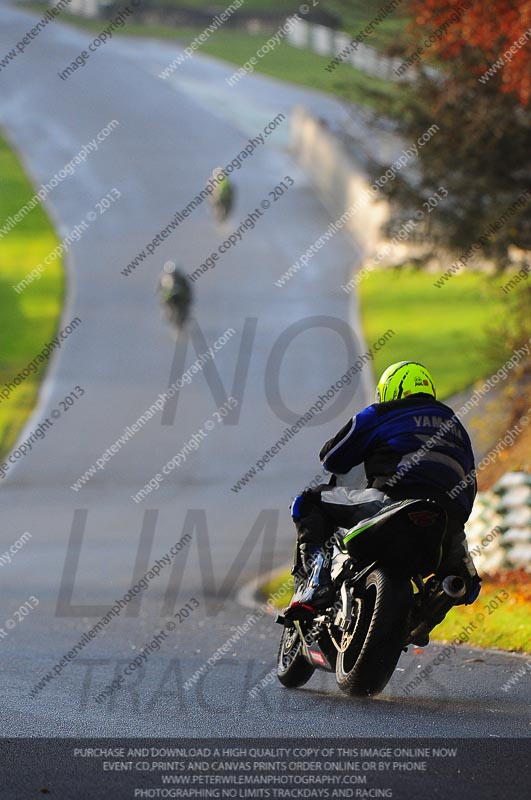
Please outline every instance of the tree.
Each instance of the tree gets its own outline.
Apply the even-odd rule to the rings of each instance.
[[[528,106],[531,96],[531,0],[488,0],[490,2],[453,0],[413,0],[411,4],[416,28],[421,31],[434,31],[437,39],[430,49],[443,61],[450,61],[472,50],[475,57],[470,65],[476,77],[481,76],[499,60],[497,72],[502,76],[498,86],[502,92],[515,94],[522,105]]]
[[[417,102],[404,126],[405,133],[415,141],[435,122],[441,130],[418,152],[423,174],[417,194],[417,202],[439,186],[445,186],[449,193],[448,202],[437,210],[437,219],[443,224],[449,246],[460,251],[480,241],[483,252],[498,259],[502,265],[509,245],[515,244],[527,249],[531,247],[528,206],[524,204],[506,219],[500,229],[487,237],[486,232],[503,217],[521,195],[531,189],[531,121],[523,106],[528,98],[531,40],[527,48],[522,47],[504,69],[496,71],[485,83],[478,80],[491,65],[493,58],[503,54],[531,23],[531,0],[491,0],[487,5],[476,0],[467,11],[462,9],[471,0],[411,0],[414,22],[411,31],[419,46],[423,45],[432,35],[436,43],[423,52],[417,84]],[[438,73],[425,69],[434,58]],[[401,187],[397,182],[395,192],[400,197]],[[511,74],[505,71],[511,65]]]

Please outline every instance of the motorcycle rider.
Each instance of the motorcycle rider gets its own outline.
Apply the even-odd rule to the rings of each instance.
[[[329,606],[334,596],[330,575],[329,544],[338,527],[349,528],[379,512],[383,507],[399,500],[412,499],[433,499],[447,511],[448,521],[444,552],[436,574],[441,580],[449,574],[463,577],[467,593],[454,604],[472,603],[480,592],[480,580],[468,549],[463,525],[470,515],[477,490],[473,450],[467,432],[449,407],[436,400],[436,392],[432,377],[426,368],[417,362],[403,361],[391,365],[382,374],[376,390],[376,402],[355,415],[321,450],[320,457],[325,471],[344,476],[355,466],[363,462],[368,483],[366,489],[358,490],[335,485],[336,481],[305,491],[294,499],[290,510],[297,530],[298,553],[306,576],[313,578],[302,598],[297,591],[285,615],[296,618]],[[455,492],[456,485],[470,474],[472,479],[463,490]]]
[[[173,262],[169,261],[164,266],[159,279],[159,294],[161,301],[165,306],[168,318],[172,323],[178,327],[182,326],[188,317],[190,308],[192,301],[192,290],[189,282],[186,276]]]
[[[211,200],[216,218],[221,221],[229,215],[232,209],[234,201],[234,188],[227,176],[221,168],[217,168],[213,171],[212,178],[216,183],[215,187],[211,196]]]

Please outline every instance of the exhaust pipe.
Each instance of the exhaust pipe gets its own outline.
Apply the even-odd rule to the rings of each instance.
[[[454,575],[450,575],[443,580],[442,585],[443,590],[447,596],[455,600],[464,596],[466,592],[466,584],[463,578]]]

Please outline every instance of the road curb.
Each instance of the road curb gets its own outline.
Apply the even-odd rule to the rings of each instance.
[[[291,564],[285,564],[269,572],[260,574],[242,586],[237,592],[236,599],[239,605],[253,610],[264,605],[262,589],[265,583],[269,582],[279,575],[283,573],[291,568]],[[277,609],[273,608],[267,607],[267,613],[273,615],[277,613]]]

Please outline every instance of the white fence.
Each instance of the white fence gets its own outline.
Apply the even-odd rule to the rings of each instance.
[[[103,4],[98,0],[71,0],[71,3],[67,6],[65,10],[70,13],[89,18],[96,18],[100,16],[100,11]],[[51,6],[55,4],[56,0],[50,0],[49,5]]]
[[[311,50],[317,54],[330,57],[331,60],[340,53],[343,49],[348,47],[353,38],[348,34],[302,20],[295,20],[287,37],[290,44],[298,48]],[[396,82],[409,82],[416,76],[415,70],[407,70],[403,77],[398,77],[394,72],[402,63],[401,59],[387,56],[379,52],[371,46],[359,44],[357,48],[346,56],[342,62],[350,65],[375,77]]]

